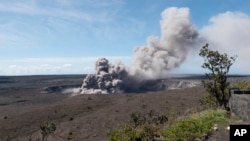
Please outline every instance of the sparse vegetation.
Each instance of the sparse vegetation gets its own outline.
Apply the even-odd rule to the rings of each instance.
[[[207,91],[211,96],[216,98],[217,102],[217,103],[220,107],[224,106],[224,109],[228,109],[229,93],[228,94],[229,83],[227,80],[227,76],[231,67],[235,61],[236,57],[229,57],[226,53],[222,54],[217,51],[209,50],[208,45],[207,43],[200,51],[199,55],[204,58],[204,62],[202,66],[202,68],[207,69],[211,72],[205,74],[209,80],[210,81],[202,81],[202,83],[206,89]]]
[[[136,113],[132,113],[130,117],[130,124],[134,126],[134,127],[138,127],[142,126],[146,124],[153,125],[158,125],[163,124],[169,119],[164,115],[159,115],[153,110],[151,110],[147,113],[143,113],[139,112]]]
[[[72,117],[70,117],[69,121],[73,121],[75,119]]]
[[[173,141],[192,141],[197,138],[203,139],[207,137],[212,131],[212,127],[215,125],[222,127],[226,126],[230,121],[229,117],[227,116],[227,112],[224,110],[215,109],[211,110],[207,110],[193,114],[187,116],[178,120],[172,121],[173,123],[164,124],[167,120],[160,122],[161,116],[157,116],[154,114],[155,117],[158,117],[157,120],[152,120],[155,118],[150,118],[150,112],[146,114],[136,113],[131,114],[131,122],[117,129],[110,130],[107,134],[111,141],[153,141],[155,137],[161,137],[162,140]],[[159,131],[162,131],[161,135]]]
[[[56,125],[52,122],[48,120],[48,121],[43,122],[40,126],[40,130],[42,135],[42,141],[45,141],[48,135],[49,135],[55,132],[56,128]]]
[[[135,113],[132,113],[130,117],[130,122],[127,124],[117,129],[114,129],[108,132],[107,134],[110,140],[113,141],[151,141],[155,137],[160,126],[158,125],[163,125],[168,119],[166,116],[162,115],[159,116],[157,113],[152,110],[151,110],[147,113],[143,113],[139,112]]]
[[[54,95],[43,95],[43,99],[39,99],[41,95],[33,94],[24,94],[28,91],[25,89],[13,89],[13,95],[6,95],[9,101],[16,101],[14,93],[20,92],[22,94],[22,98],[30,100],[32,104],[39,104],[30,106],[25,104],[6,103],[5,101],[1,106],[3,111],[1,117],[0,124],[2,128],[0,136],[2,140],[18,140],[22,139],[31,140],[42,140],[41,130],[39,129],[39,125],[43,123],[42,119],[46,120],[46,116],[50,119],[49,122],[54,122],[57,128],[53,133],[48,135],[44,140],[75,140],[79,139],[86,140],[106,140],[110,137],[104,135],[109,129],[113,129],[114,133],[111,137],[115,140],[149,140],[154,136],[154,140],[166,140],[164,135],[165,131],[175,126],[180,122],[191,116],[195,113],[199,113],[201,106],[197,105],[198,100],[204,91],[204,88],[196,87],[195,88],[174,90],[162,92],[153,92],[145,94],[124,95],[90,96],[94,100],[87,100],[89,95],[85,95],[67,98],[63,96],[63,101]],[[166,115],[168,120],[163,124],[148,124],[144,122],[139,123],[136,129],[133,123],[137,123],[136,121],[143,121],[145,117],[149,116],[150,108],[161,112],[155,112],[151,111],[156,118],[159,115]],[[215,131],[217,135],[212,134],[209,136],[209,140],[219,140],[224,141],[228,140],[225,136],[225,128],[218,124],[218,131]],[[232,84],[238,85],[234,80],[247,80],[243,83],[239,83],[238,88],[246,88],[245,85],[241,86],[250,80],[249,77],[240,77],[232,77]],[[125,119],[131,112],[135,112],[135,117],[141,120],[136,120],[132,121],[132,118]],[[232,120],[236,124],[243,124],[244,120],[240,119]],[[19,112],[19,110],[27,107],[27,111],[23,112]],[[206,127],[199,123],[195,123],[196,126]],[[2,102],[7,98],[3,94]],[[43,100],[42,103],[37,102],[38,99]],[[232,115],[229,119],[237,118]],[[211,96],[210,93],[206,93],[206,96]],[[87,107],[92,107],[92,110],[88,110]],[[38,110],[32,106],[39,107]],[[139,110],[140,114],[134,111]],[[40,91],[40,87],[36,89]],[[60,123],[60,131],[58,126]],[[30,127],[28,128],[20,128],[22,127]],[[70,121],[72,116],[73,121]],[[7,104],[13,104],[10,106]],[[117,128],[120,124],[120,128]],[[129,123],[127,122],[131,119]],[[28,120],[32,116],[30,120]]]
[[[218,105],[217,102],[216,98],[210,94],[208,93],[204,93],[199,101],[202,106],[203,109],[216,109]]]
[[[175,123],[176,119],[176,109],[172,107],[171,108],[167,107],[166,108],[166,109],[168,113],[168,124],[169,126]]]
[[[87,105],[87,109],[90,110],[93,108],[89,106],[88,107]]]
[[[224,125],[229,123],[229,118],[227,118],[226,113],[226,111],[222,110],[207,110],[202,112],[191,115],[185,118],[180,120],[175,124],[174,124],[168,128],[163,131],[163,135],[166,139],[168,141],[181,141],[183,140],[192,141],[196,138],[203,138],[207,136],[211,131],[211,128],[216,124],[223,126]]]
[[[73,132],[69,132],[68,135],[67,141],[68,140],[69,140],[73,139],[74,135]]]
[[[231,87],[233,88],[246,89],[250,89],[250,83],[246,81],[242,80],[244,81],[238,81]]]

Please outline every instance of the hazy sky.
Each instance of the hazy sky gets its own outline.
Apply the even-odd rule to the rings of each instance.
[[[161,14],[164,9],[171,7],[188,7],[192,16],[192,21],[202,37],[206,39],[203,43],[209,42],[213,48],[231,55],[239,55],[235,64],[232,68],[232,73],[249,73],[250,67],[249,63],[250,57],[250,0],[0,0],[0,75],[16,75],[39,74],[74,74],[93,73],[95,59],[102,57],[107,57],[111,62],[120,61],[129,66],[132,57],[134,48],[145,45],[146,41],[149,36],[161,36],[160,26]],[[174,73],[204,73],[204,70],[200,67],[203,60],[198,55],[199,48],[194,51],[191,51],[186,61],[182,64],[180,68],[173,70]]]

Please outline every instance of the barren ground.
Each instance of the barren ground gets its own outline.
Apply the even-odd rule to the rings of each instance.
[[[199,87],[172,90],[168,90],[156,92],[151,92],[136,94],[131,93],[129,94],[92,95],[85,95],[71,96],[67,94],[56,93],[40,93],[45,87],[63,85],[80,85],[84,77],[85,76],[75,75],[69,76],[34,76],[12,77],[0,77],[0,140],[5,141],[27,141],[30,139],[33,141],[37,141],[41,140],[41,136],[39,128],[40,124],[47,120],[51,120],[55,123],[57,128],[54,134],[48,137],[48,141],[63,141],[67,140],[82,141],[104,141],[108,140],[106,133],[110,130],[119,126],[129,121],[129,117],[132,112],[154,110],[159,113],[169,115],[170,111],[174,111],[177,116],[181,116],[199,107],[199,98],[204,91],[202,87]],[[220,129],[219,131],[215,132],[209,140],[212,141],[228,141],[228,131],[224,129]],[[237,78],[238,79],[242,79],[241,77]]]

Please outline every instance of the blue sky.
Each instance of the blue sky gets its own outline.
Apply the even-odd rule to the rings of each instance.
[[[93,73],[94,69],[94,63],[97,58],[106,57],[112,62],[120,60],[125,64],[129,66],[133,53],[134,47],[145,45],[146,41],[149,36],[160,36],[161,33],[160,28],[161,12],[165,9],[171,7],[188,7],[191,13],[193,23],[196,27],[203,35],[208,37],[209,41],[213,42],[213,35],[222,31],[216,29],[216,24],[223,19],[229,18],[229,23],[239,17],[246,27],[246,31],[248,31],[250,26],[249,18],[250,12],[250,1],[246,0],[152,0],[54,0],[0,0],[0,75],[62,74],[74,74]],[[179,68],[174,70],[175,73],[204,73],[200,66],[203,60],[191,53],[189,57]],[[244,43],[244,53],[238,52],[242,57],[235,68],[231,68],[233,73],[248,73],[249,66],[248,63],[242,61],[249,59],[246,51],[250,51],[249,41],[240,38],[233,43]],[[219,40],[215,39],[214,45],[226,45],[226,39],[235,39],[232,37],[242,33],[238,31],[227,32],[231,37]],[[240,48],[233,47],[228,50],[222,48],[222,51],[228,51],[232,53]],[[197,67],[189,67],[195,63]],[[232,24],[228,29],[235,28]],[[248,33],[245,36],[250,37]],[[234,23],[238,25],[242,23]]]

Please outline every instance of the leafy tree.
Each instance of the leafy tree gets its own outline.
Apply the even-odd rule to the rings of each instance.
[[[211,72],[205,74],[209,80],[210,81],[202,81],[202,83],[211,96],[215,97],[217,101],[218,106],[222,106],[226,109],[228,109],[228,105],[229,95],[227,90],[229,87],[229,82],[227,82],[227,78],[230,68],[236,60],[236,56],[232,57],[229,57],[226,53],[222,54],[217,51],[210,50],[208,47],[208,44],[207,44],[201,48],[200,51],[199,55],[204,58],[204,62],[202,66],[202,68],[207,69]]]

